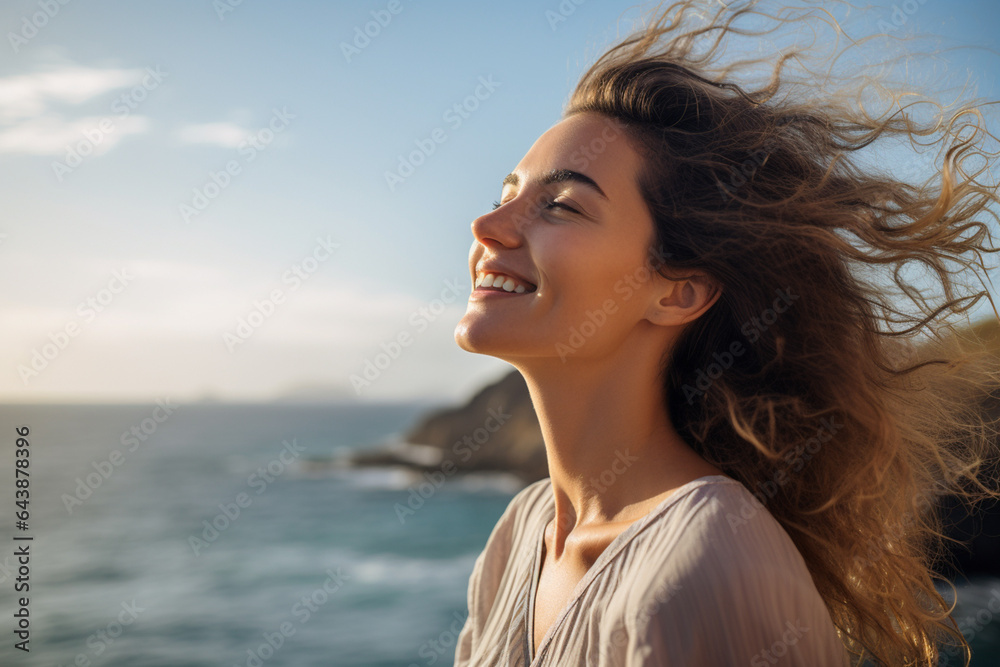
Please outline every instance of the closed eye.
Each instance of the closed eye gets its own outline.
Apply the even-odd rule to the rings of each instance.
[[[549,201],[541,208],[550,209],[561,208],[570,212],[578,214],[581,212],[561,202],[553,201]],[[495,210],[501,206],[505,202],[495,201],[493,203],[492,209]]]

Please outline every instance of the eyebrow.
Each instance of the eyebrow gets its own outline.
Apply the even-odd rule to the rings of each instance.
[[[548,185],[553,183],[570,181],[577,182],[586,185],[594,190],[604,199],[608,200],[607,196],[596,182],[590,177],[578,172],[567,169],[554,169],[544,174],[538,181],[543,185]],[[502,182],[502,187],[509,184],[517,186],[521,180],[517,174],[512,172],[505,177]]]

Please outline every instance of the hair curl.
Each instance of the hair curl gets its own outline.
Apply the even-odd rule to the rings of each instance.
[[[992,463],[997,428],[982,413],[983,399],[1000,386],[997,361],[972,334],[957,335],[953,321],[985,296],[997,315],[990,293],[967,285],[993,249],[987,219],[997,220],[998,191],[987,183],[998,152],[987,150],[986,103],[968,101],[944,105],[927,95],[888,85],[888,76],[859,75],[856,59],[847,78],[809,68],[814,45],[791,45],[771,56],[726,59],[727,40],[746,36],[759,43],[783,26],[825,25],[843,35],[842,27],[826,10],[797,9],[768,14],[753,1],[713,5],[687,0],[676,2],[601,56],[581,78],[563,113],[595,112],[617,120],[644,161],[638,183],[655,223],[655,243],[670,254],[660,273],[697,269],[710,275],[723,288],[719,300],[685,330],[662,364],[667,406],[676,429],[697,452],[754,491],[796,543],[850,653],[891,665],[936,665],[944,644],[959,648],[969,663],[969,649],[935,583],[945,540],[936,502],[946,495],[972,502],[1000,495],[983,476],[983,463]],[[889,174],[866,155],[895,139],[917,152],[919,146],[940,149],[934,175],[921,183],[911,174]],[[829,64],[866,43],[852,40]],[[907,275],[917,268],[939,293]]]

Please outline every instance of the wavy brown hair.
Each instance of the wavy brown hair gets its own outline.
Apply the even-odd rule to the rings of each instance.
[[[990,293],[975,286],[986,253],[996,252],[987,223],[997,220],[998,191],[988,183],[997,158],[985,120],[990,104],[968,100],[945,105],[929,95],[890,85],[891,61],[852,60],[843,56],[863,49],[867,40],[852,40],[815,69],[816,45],[775,47],[772,55],[734,60],[726,55],[726,42],[742,37],[762,45],[780,29],[820,23],[842,38],[843,28],[826,10],[786,8],[768,14],[757,2],[705,3],[688,0],[655,10],[651,20],[602,55],[582,77],[563,113],[595,112],[617,120],[644,161],[638,184],[654,220],[656,245],[670,257],[660,270],[668,278],[694,268],[710,275],[723,289],[717,302],[685,330],[662,364],[668,411],[677,430],[698,453],[752,490],[796,543],[850,653],[890,665],[936,665],[946,646],[969,659],[967,643],[950,615],[952,609],[935,585],[945,538],[937,507],[943,495],[974,502],[1000,495],[983,472],[995,452],[996,424],[984,416],[982,404],[1000,385],[997,361],[972,334],[959,335],[954,324],[985,296],[998,318]],[[889,173],[870,157],[873,149],[886,145],[939,152],[933,171],[923,182],[912,168]],[[848,75],[837,77],[833,63],[850,63]]]

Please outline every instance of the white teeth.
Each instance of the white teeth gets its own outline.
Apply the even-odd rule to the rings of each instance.
[[[509,292],[523,293],[529,290],[527,286],[508,276],[501,274],[487,273],[486,275],[478,274],[475,283],[476,288],[485,287],[483,288],[494,287]]]

